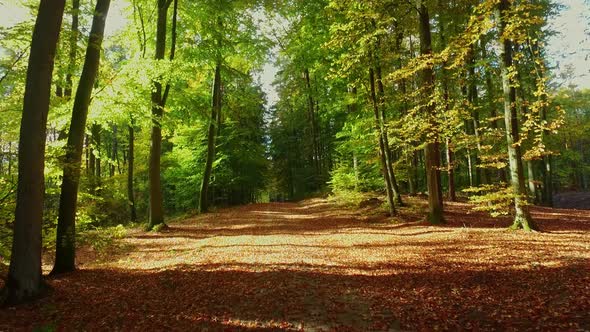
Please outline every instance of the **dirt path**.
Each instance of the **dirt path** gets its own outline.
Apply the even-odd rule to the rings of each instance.
[[[171,229],[163,233],[135,232],[123,240],[130,250],[105,263],[84,264],[80,271],[49,281],[54,289],[52,295],[32,305],[0,310],[0,331],[38,327],[54,327],[67,330],[188,330],[231,331],[236,330],[379,331],[447,329],[514,330],[540,329],[549,330],[590,330],[590,212],[536,208],[533,214],[545,232],[533,234],[506,231],[507,220],[493,220],[480,213],[470,213],[466,204],[447,205],[447,226],[435,227],[419,222],[394,223],[381,216],[369,217],[334,207],[319,199],[299,204],[262,204],[224,210],[171,225]],[[421,207],[403,210],[401,220],[415,221]]]

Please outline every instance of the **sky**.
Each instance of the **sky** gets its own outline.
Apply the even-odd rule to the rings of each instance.
[[[558,81],[563,84],[573,84],[580,88],[590,88],[590,0],[558,0],[564,7],[560,14],[550,21],[550,27],[559,33],[548,41],[547,48],[550,63],[558,74],[569,71],[573,72],[573,77],[566,82]],[[28,11],[19,5],[20,0],[0,0],[0,27],[9,27],[28,18]],[[106,35],[113,35],[128,23],[125,17],[124,9],[127,1],[113,1],[107,21],[106,30]],[[277,68],[270,62],[265,65],[259,78],[268,97],[269,105],[273,104],[279,98],[272,84]]]
[[[575,78],[569,82],[575,84],[581,88],[590,88],[590,0],[563,0],[558,1],[566,7],[558,16],[550,22],[550,27],[560,33],[553,37],[548,41],[547,48],[550,60],[558,72],[566,70],[569,66],[573,66]]]

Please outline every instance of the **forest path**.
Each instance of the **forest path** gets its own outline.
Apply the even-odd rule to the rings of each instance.
[[[257,204],[222,210],[171,224],[170,230],[159,233],[132,232],[122,242],[127,250],[102,263],[86,263],[76,272],[48,281],[54,290],[51,295],[32,305],[0,310],[0,331],[16,328],[55,327],[71,330],[200,330],[219,331],[248,330],[365,331],[457,329],[503,330],[508,329],[582,330],[590,328],[590,211],[582,211],[536,208],[533,213],[545,232],[534,234],[506,231],[507,219],[493,220],[483,214],[470,212],[468,204],[447,204],[447,225],[434,227],[422,222],[395,223],[381,215],[366,216],[372,209],[354,212],[334,206],[324,200],[317,199],[299,203]],[[417,220],[425,202],[414,199],[412,208],[404,208],[398,218],[407,221]]]

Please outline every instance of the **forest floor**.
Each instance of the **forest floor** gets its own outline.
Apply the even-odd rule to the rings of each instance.
[[[510,220],[494,219],[474,211],[465,203],[446,204],[446,226],[431,226],[423,221],[424,202],[413,197],[411,207],[403,208],[395,220],[384,217],[375,206],[351,210],[318,199],[297,203],[258,204],[227,209],[170,224],[170,229],[160,233],[131,232],[102,260],[89,248],[80,249],[80,270],[48,281],[53,290],[48,296],[33,304],[0,310],[0,330],[123,330],[233,331],[238,330],[372,331],[425,330],[532,330],[590,331],[590,211],[534,208],[533,215],[543,232],[530,234],[506,230]]]

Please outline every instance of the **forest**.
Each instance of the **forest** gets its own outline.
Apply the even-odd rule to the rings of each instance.
[[[276,331],[589,330],[590,326],[590,83],[575,79],[590,76],[590,3],[586,0],[100,0],[0,0],[0,330],[151,330]],[[584,36],[576,56],[585,57],[585,69],[565,64],[547,51],[552,40],[572,38],[549,23],[577,4],[578,31]]]

